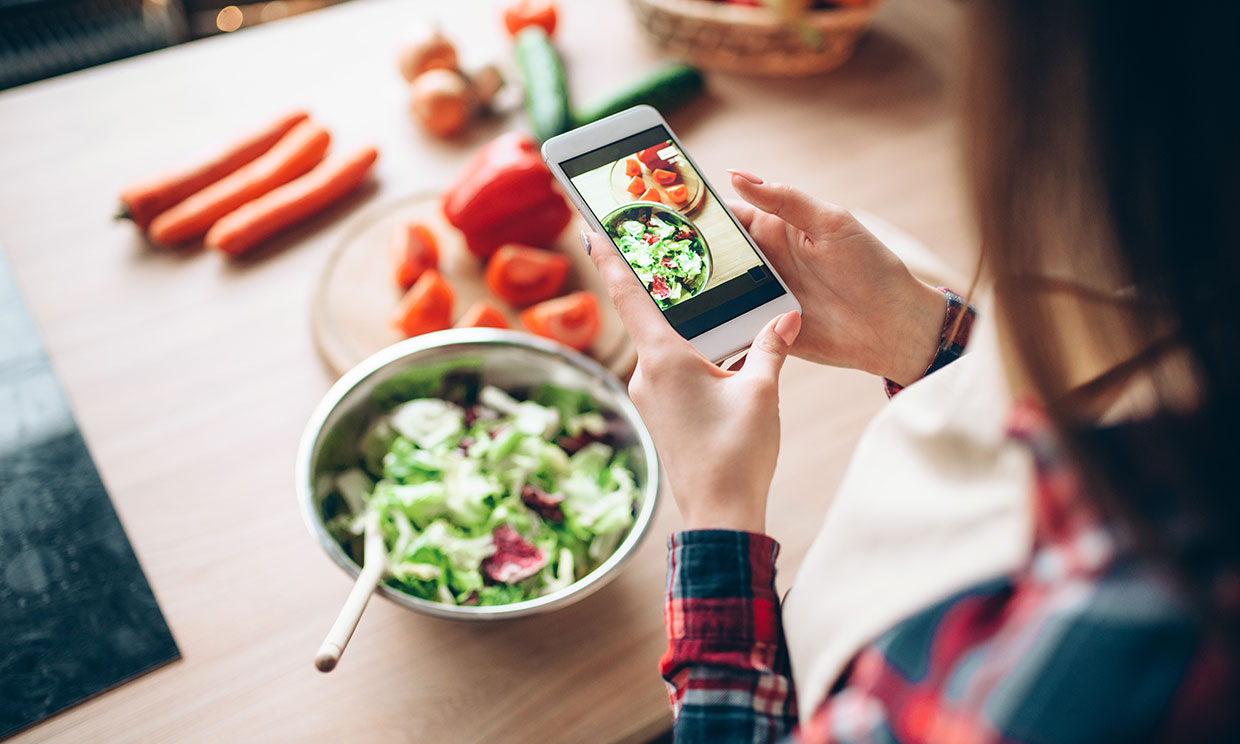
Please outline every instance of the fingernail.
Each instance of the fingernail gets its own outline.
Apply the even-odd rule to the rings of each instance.
[[[584,249],[587,255],[590,255],[591,251],[591,244],[589,234],[586,230],[582,230],[580,233]]]
[[[736,169],[727,169],[727,172],[733,175],[741,178],[755,185],[760,185],[764,183],[763,179],[749,172]]]
[[[791,311],[781,316],[774,327],[774,331],[787,345],[791,346],[798,335],[801,327],[801,317],[799,313],[795,311]]]

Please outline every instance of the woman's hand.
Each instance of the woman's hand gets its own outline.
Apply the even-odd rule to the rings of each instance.
[[[785,184],[765,183],[753,174],[732,170],[732,186],[746,202],[729,205],[801,303],[805,325],[791,353],[817,363],[861,369],[906,385],[918,379],[933,361],[939,341],[947,302],[941,292],[913,277],[904,264],[845,209],[818,200]]]
[[[596,233],[583,234],[589,242],[590,252],[638,352],[638,364],[629,384],[629,392],[651,432],[687,529],[729,529],[763,533],[767,498],[779,448],[778,378],[786,355],[801,326],[798,313],[786,313],[772,320],[757,336],[741,370],[734,372],[718,369],[672,328],[610,241]]]

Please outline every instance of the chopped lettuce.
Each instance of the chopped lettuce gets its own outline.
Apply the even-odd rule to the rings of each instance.
[[[388,419],[391,427],[422,449],[431,450],[459,435],[463,427],[464,411],[457,405],[437,399],[416,399],[403,404],[392,411]]]
[[[388,552],[388,584],[417,597],[461,606],[509,604],[559,591],[591,571],[613,553],[632,524],[640,492],[623,456],[608,445],[609,422],[587,393],[546,384],[520,397],[450,371],[438,370],[435,376],[410,373],[374,397],[384,412],[369,423],[357,446],[357,464],[335,472],[319,482],[337,493],[343,506],[328,524],[347,549],[358,550],[366,519],[376,517]],[[571,440],[571,454],[560,443]]]
[[[549,594],[567,587],[574,581],[574,559],[572,551],[567,548],[561,548],[559,552],[559,561],[553,574],[550,563],[543,569],[542,580],[543,586],[539,594]]]
[[[373,488],[374,484],[371,478],[360,468],[351,468],[338,474],[335,480],[335,485],[338,492],[352,514],[360,514],[364,509],[365,501]]]

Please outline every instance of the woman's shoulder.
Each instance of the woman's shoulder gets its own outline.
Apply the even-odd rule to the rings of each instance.
[[[898,740],[1023,741],[1085,742],[1143,740],[1191,741],[1219,738],[1237,722],[1224,720],[1239,690],[1220,641],[1204,627],[1178,586],[1157,563],[1135,550],[1132,542],[1082,496],[1079,476],[1060,455],[1047,428],[1041,426],[1034,412],[1016,411],[1013,432],[1031,447],[1035,466],[1035,536],[1028,562],[1010,573],[963,589],[891,627],[858,655],[806,733],[846,731],[884,730]]]
[[[1184,602],[1147,561],[1121,554],[1088,575],[1077,571],[1038,575],[1032,564],[1021,572],[968,587],[892,627],[858,655],[840,686],[807,730],[858,731],[867,721],[901,741],[1035,741],[1080,742],[1147,740],[1205,740],[1227,729],[1228,721],[1207,718],[1230,707],[1230,672],[1220,661],[1223,656]]]

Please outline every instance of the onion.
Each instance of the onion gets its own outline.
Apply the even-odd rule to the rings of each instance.
[[[493,64],[488,64],[475,72],[471,77],[474,92],[480,104],[484,106],[490,106],[499,90],[503,87],[504,83],[502,76],[497,66]]]
[[[446,137],[457,133],[465,127],[473,116],[477,102],[470,83],[457,70],[431,69],[416,77],[412,84],[411,108],[415,116],[429,132],[438,136]]]
[[[458,66],[458,55],[453,43],[436,28],[426,33],[423,38],[402,48],[398,60],[401,74],[407,81],[412,82],[425,72],[435,69],[455,70]]]

